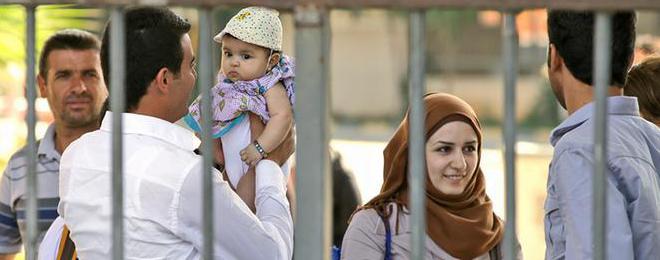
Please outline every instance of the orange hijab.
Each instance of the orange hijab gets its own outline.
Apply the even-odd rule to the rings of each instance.
[[[492,204],[485,192],[484,176],[479,166],[481,155],[481,128],[475,112],[465,101],[449,94],[435,93],[424,96],[425,114],[425,141],[444,124],[454,121],[462,121],[471,125],[477,136],[479,145],[478,149],[479,159],[476,171],[472,176],[463,193],[459,195],[449,195],[441,193],[431,183],[426,173],[425,185],[427,234],[436,244],[451,255],[460,259],[472,259],[488,252],[502,240],[504,230],[501,220],[493,213]],[[408,136],[409,126],[407,114],[384,150],[384,181],[379,194],[361,208],[373,208],[381,215],[389,217],[390,211],[385,208],[387,204],[394,202],[400,207],[409,208],[408,173]]]

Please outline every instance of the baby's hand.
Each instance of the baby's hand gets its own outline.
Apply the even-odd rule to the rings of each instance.
[[[254,144],[250,144],[242,150],[240,152],[241,160],[243,161],[250,166],[254,166],[262,159],[262,155],[258,152]]]

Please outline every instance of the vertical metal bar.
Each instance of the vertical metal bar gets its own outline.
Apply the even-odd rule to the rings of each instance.
[[[221,49],[216,46],[219,46],[214,40],[211,44],[211,52],[210,54],[212,58],[212,70],[213,79],[214,81],[220,68],[220,64],[221,60],[220,57],[221,53]],[[211,28],[212,36],[219,32],[221,27],[225,27],[223,22],[221,26],[221,20],[218,14],[219,13],[218,9],[223,10],[220,8],[211,9]]]
[[[594,160],[593,205],[593,225],[594,259],[606,259],[606,234],[605,230],[607,209],[606,208],[606,182],[607,134],[607,89],[610,84],[611,54],[612,22],[610,13],[599,12],[596,16],[594,42],[594,78],[596,99],[595,106]]]
[[[294,246],[294,254],[297,259],[328,259],[330,255],[331,205],[331,185],[328,144],[329,114],[329,93],[327,80],[328,58],[328,48],[329,30],[324,28],[328,22],[328,16],[326,11],[317,6],[309,5],[305,6],[297,6],[295,10],[296,36],[295,52],[297,60],[297,101],[295,107],[295,119],[297,126],[297,145],[296,150],[297,172],[302,173],[297,175],[297,207],[296,211],[295,244],[305,246]]]
[[[38,206],[37,191],[36,156],[37,152],[35,132],[36,118],[35,103],[36,95],[35,72],[35,6],[31,5],[26,5],[27,24],[26,29],[26,65],[27,69],[26,76],[26,92],[28,104],[27,113],[27,126],[28,130],[27,143],[27,154],[28,162],[26,215],[27,229],[26,254],[28,260],[36,260],[36,251],[38,247],[37,241],[38,223],[38,217],[37,210]]]
[[[125,69],[125,32],[124,9],[121,7],[115,7],[111,10],[110,74],[111,79],[110,97],[112,114],[113,118],[112,129],[112,203],[113,210],[112,217],[112,258],[116,260],[121,260],[124,258],[123,229],[123,148],[122,128],[123,130],[122,113],[125,108],[125,78],[126,74]]]
[[[411,195],[411,229],[412,233],[411,244],[412,259],[420,260],[424,259],[426,228],[424,199],[425,201],[425,177],[426,171],[424,149],[424,124],[425,120],[424,116],[423,95],[425,87],[425,12],[421,10],[415,10],[410,13],[409,30],[409,51],[410,55],[409,74],[409,99],[410,109],[409,122],[410,126],[409,137],[410,141],[409,154],[409,164],[408,168],[410,181],[409,188]]]
[[[201,103],[202,107],[202,145],[203,165],[202,169],[203,173],[202,183],[203,191],[203,247],[203,259],[209,260],[213,260],[213,209],[212,176],[211,172],[213,165],[211,127],[211,87],[213,83],[213,65],[211,53],[211,43],[212,45],[211,33],[212,17],[210,8],[201,7],[198,9],[199,15],[199,79],[200,93],[202,97]]]
[[[516,151],[515,147],[516,141],[516,119],[515,115],[516,105],[516,82],[518,67],[518,37],[516,27],[516,13],[509,11],[504,14],[503,43],[504,78],[505,90],[505,122],[503,132],[505,147],[505,151],[506,193],[506,224],[505,228],[504,253],[505,259],[515,259],[516,255],[516,216],[515,191],[516,187],[515,176],[515,161]]]

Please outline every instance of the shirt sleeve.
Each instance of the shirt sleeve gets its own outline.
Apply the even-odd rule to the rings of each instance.
[[[214,206],[214,259],[291,259],[293,248],[293,225],[288,202],[285,196],[285,182],[284,177],[278,165],[268,160],[261,160],[257,166],[256,171],[256,215],[252,213],[246,205],[221,177],[218,172],[214,170],[213,186]],[[199,250],[203,248],[202,197],[202,183],[201,162],[194,167],[186,178],[181,189],[177,214],[178,218],[176,229],[182,238],[191,242]]]
[[[21,236],[18,227],[16,213],[11,207],[12,203],[11,189],[12,181],[10,177],[11,160],[0,179],[0,253],[6,254],[9,253],[17,253],[20,251],[22,243]]]
[[[593,259],[593,227],[593,161],[591,152],[583,149],[569,149],[559,155],[557,159],[551,166],[551,172],[556,174],[556,185],[560,212],[565,230],[566,244],[565,259]],[[632,234],[626,209],[626,202],[622,193],[618,190],[610,170],[606,168],[606,191],[607,201],[606,232],[607,254],[609,259],[634,259]]]
[[[385,241],[385,237],[376,233],[375,225],[378,225],[380,218],[375,216],[376,212],[368,209],[366,210],[361,210],[354,215],[344,235],[342,244],[341,259],[383,259],[385,252],[384,245]]]

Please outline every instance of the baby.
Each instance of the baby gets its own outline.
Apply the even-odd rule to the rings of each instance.
[[[262,7],[250,7],[243,9],[230,20],[222,31],[212,39],[221,44],[222,52],[221,67],[218,77],[218,84],[211,89],[212,103],[212,132],[215,147],[222,146],[226,171],[230,184],[236,189],[240,179],[250,171],[251,175],[255,165],[281,144],[293,125],[292,107],[295,100],[294,72],[295,66],[293,60],[282,53],[282,26],[276,10]],[[183,119],[194,130],[200,132],[201,108],[201,97],[199,97],[189,106],[189,114]],[[259,116],[265,124],[264,132],[252,142],[247,112],[251,112]],[[239,193],[242,198],[254,212],[254,199],[246,197]],[[287,163],[281,168],[286,175],[290,171]],[[253,192],[254,182],[249,185]]]

